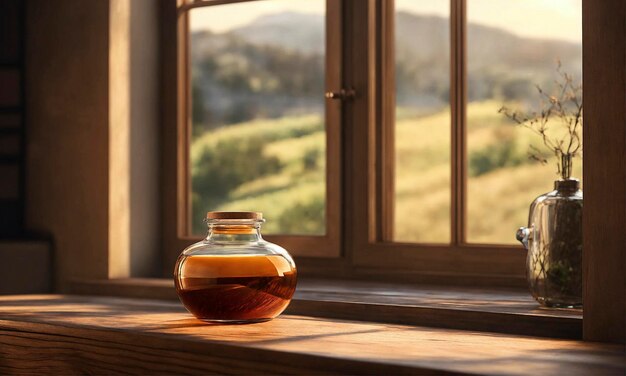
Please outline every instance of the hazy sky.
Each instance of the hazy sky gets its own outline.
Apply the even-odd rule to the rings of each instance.
[[[245,25],[259,16],[269,14],[289,11],[305,13],[324,14],[326,1],[324,0],[259,0],[255,1],[226,5],[222,5],[195,9],[191,10],[190,23],[190,29],[207,29],[218,32],[226,31],[230,29]]]
[[[582,37],[582,25],[581,0],[467,0],[468,8],[468,21],[501,28],[521,36],[558,39],[580,42]],[[288,11],[307,13],[323,14],[325,10],[325,0],[261,0],[251,2],[194,9],[191,13],[191,30],[206,29],[221,32],[246,24],[260,16],[273,13]],[[396,0],[396,9],[409,11],[415,13],[449,16],[449,0]]]

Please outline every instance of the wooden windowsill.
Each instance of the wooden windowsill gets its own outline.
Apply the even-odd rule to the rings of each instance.
[[[193,318],[176,302],[88,296],[23,295],[0,297],[0,373],[106,374],[117,373],[165,374],[205,374],[209,373],[282,374],[302,373],[311,374],[422,374],[427,373],[580,375],[589,374],[608,374],[623,375],[626,369],[622,346],[501,334],[491,334],[445,329],[286,315],[268,322],[249,325],[209,325]]]
[[[337,280],[305,279],[299,282],[295,297],[285,313],[291,314],[372,322],[427,326],[432,327],[558,338],[582,339],[582,310],[557,310],[541,309],[525,289],[481,289],[471,288],[406,285],[372,282]],[[178,300],[171,279],[118,279],[114,280],[91,280],[75,281],[72,285],[72,293],[89,295],[122,296],[141,298]]]

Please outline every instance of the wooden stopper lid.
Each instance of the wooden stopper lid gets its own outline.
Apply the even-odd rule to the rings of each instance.
[[[571,179],[557,180],[555,182],[555,190],[562,191],[576,191],[581,188],[580,187],[580,182],[579,180],[574,178],[569,178]]]
[[[206,218],[209,220],[218,219],[243,220],[262,220],[263,216],[261,212],[237,212],[215,211],[207,212]]]

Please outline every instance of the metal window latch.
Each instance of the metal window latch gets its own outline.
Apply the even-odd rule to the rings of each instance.
[[[343,100],[350,100],[355,98],[356,96],[356,92],[354,89],[350,88],[348,89],[341,89],[341,90],[337,92],[331,91],[325,93],[325,97],[328,99]]]

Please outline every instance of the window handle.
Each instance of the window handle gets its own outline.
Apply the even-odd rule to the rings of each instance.
[[[325,97],[328,99],[343,100],[350,100],[355,98],[356,97],[356,93],[354,89],[351,88],[347,89],[341,89],[339,92],[331,91],[325,93]]]

